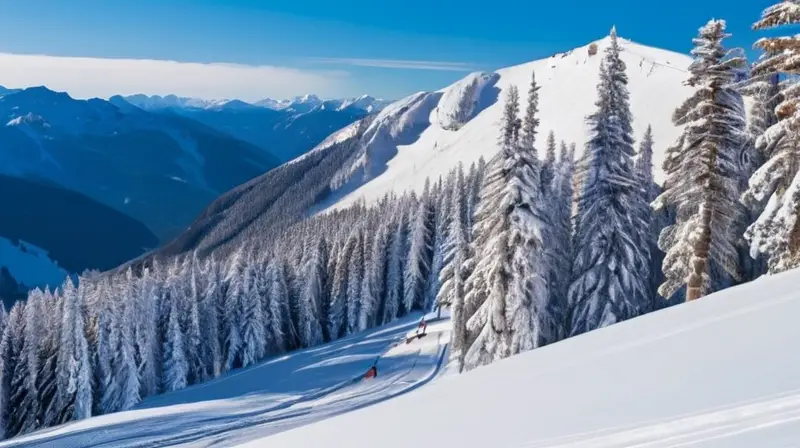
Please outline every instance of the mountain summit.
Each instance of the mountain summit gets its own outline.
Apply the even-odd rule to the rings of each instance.
[[[390,104],[373,114],[335,132],[308,153],[224,195],[207,209],[188,231],[159,252],[165,254],[214,249],[230,250],[247,241],[250,235],[284,226],[326,209],[343,208],[361,201],[372,203],[392,192],[423,189],[426,179],[436,180],[461,163],[468,165],[483,157],[488,161],[497,151],[498,124],[502,110],[501,97],[512,84],[518,86],[521,96],[525,98],[533,71],[541,88],[539,106],[541,122],[537,146],[541,152],[548,132],[553,131],[556,139],[576,144],[579,154],[589,132],[585,120],[595,107],[600,60],[611,39],[605,38],[594,43],[532,62],[487,73],[473,73],[448,87],[434,92],[420,92]],[[651,124],[656,144],[655,164],[660,167],[665,148],[672,144],[681,131],[671,123],[672,112],[693,90],[683,84],[691,60],[689,56],[620,39],[623,60],[627,66],[635,137],[640,138]]]

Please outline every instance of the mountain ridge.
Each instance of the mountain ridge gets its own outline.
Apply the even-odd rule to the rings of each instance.
[[[488,160],[495,154],[502,95],[510,85],[517,85],[523,98],[526,94],[534,70],[540,87],[540,130],[537,146],[541,152],[547,133],[553,130],[557,139],[577,143],[580,153],[588,131],[585,120],[594,108],[600,60],[609,40],[605,38],[594,42],[600,50],[593,56],[588,49],[593,43],[546,58],[486,73],[478,72],[437,91],[419,92],[389,105],[381,110],[331,134],[311,151],[225,194],[202,213],[188,231],[157,252],[156,256],[171,256],[199,249],[203,254],[220,248],[226,253],[252,239],[252,235],[273,232],[315,213],[342,209],[358,203],[371,204],[388,194],[422,190],[427,179],[434,181],[462,163],[468,165],[482,158]],[[671,145],[681,131],[671,123],[672,112],[693,90],[682,83],[691,60],[689,56],[620,39],[629,77],[635,136],[639,138],[651,123],[656,140],[655,163],[660,166],[665,148]]]

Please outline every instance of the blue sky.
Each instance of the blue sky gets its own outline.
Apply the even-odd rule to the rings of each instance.
[[[221,70],[199,72],[191,89],[176,79],[171,82],[159,78],[155,64],[143,79],[133,80],[138,64],[122,69],[117,85],[104,78],[114,71],[80,71],[80,67],[95,67],[84,63],[68,69],[50,68],[47,79],[27,67],[4,77],[5,66],[0,65],[0,83],[18,82],[27,74],[33,81],[48,81],[63,71],[70,76],[52,81],[59,89],[79,91],[79,96],[107,96],[109,89],[137,89],[149,93],[168,93],[170,88],[202,96],[284,97],[312,90],[324,96],[349,96],[367,93],[394,99],[416,91],[442,88],[473,70],[491,70],[548,56],[604,37],[615,23],[621,36],[649,45],[688,53],[697,28],[711,18],[724,18],[734,36],[728,44],[749,48],[758,35],[748,29],[763,9],[776,0],[748,0],[740,2],[717,0],[672,0],[668,2],[621,0],[612,1],[574,0],[570,2],[414,0],[391,2],[384,0],[127,0],[26,0],[4,1],[0,19],[0,53],[69,57],[165,60],[185,62],[237,64],[237,75],[221,74]],[[221,82],[238,83],[237,89],[208,86],[215,77]],[[172,74],[177,77],[193,78],[191,66]],[[247,71],[245,66],[268,66],[261,72]],[[61,58],[62,65],[74,60]]]

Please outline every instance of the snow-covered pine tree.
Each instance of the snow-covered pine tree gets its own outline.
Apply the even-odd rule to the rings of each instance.
[[[450,216],[449,209],[451,208],[452,192],[455,180],[455,169],[448,176],[447,183],[438,189],[434,199],[435,205],[433,209],[433,234],[431,239],[432,251],[431,264],[428,274],[427,286],[425,296],[425,303],[423,308],[426,312],[431,310],[436,305],[436,298],[441,287],[439,278],[444,264],[444,244],[447,237]]]
[[[403,275],[405,262],[406,224],[406,212],[403,204],[399,204],[393,223],[387,265],[386,290],[386,297],[382,322],[384,324],[394,321],[398,317],[404,292]]]
[[[94,405],[92,413],[98,415],[106,412],[106,397],[110,395],[110,390],[114,387],[112,374],[111,357],[117,328],[116,319],[108,293],[109,287],[108,283],[109,279],[107,278],[92,284],[83,283],[87,298],[87,302],[92,303],[93,309],[97,310],[95,318],[88,317],[87,321],[92,329],[92,337],[87,340],[89,347],[95,386],[94,388],[95,396],[93,401]]]
[[[549,296],[537,312],[538,346],[559,340],[563,332],[565,308],[561,304],[565,299],[563,294],[559,295],[557,275],[568,277],[564,281],[568,283],[569,266],[559,266],[559,262],[570,262],[563,254],[568,253],[568,246],[560,247],[558,240],[560,231],[566,232],[568,239],[570,234],[570,226],[560,229],[556,228],[561,186],[557,182],[561,165],[557,163],[555,150],[556,146],[554,133],[551,131],[548,136],[545,159],[543,163],[536,158],[537,151],[535,145],[539,122],[538,115],[538,101],[540,88],[536,82],[535,73],[532,73],[531,82],[528,92],[527,105],[523,119],[520,140],[520,150],[533,155],[534,170],[540,172],[541,194],[535,204],[535,215],[543,216],[544,220],[540,223],[542,231],[547,232],[539,237],[546,242],[544,259],[543,263],[548,269],[546,276],[549,292]]]
[[[363,288],[364,266],[364,244],[365,238],[361,229],[355,229],[351,235],[353,242],[352,250],[348,261],[348,279],[346,297],[346,312],[345,331],[347,335],[352,334],[358,331],[358,323],[360,314],[361,298],[361,293]]]
[[[763,210],[757,220],[746,230],[745,237],[750,243],[752,255],[762,254],[766,257],[770,273],[777,273],[800,265],[800,223],[797,218],[800,213],[800,158],[797,153],[800,135],[797,130],[800,125],[800,112],[797,107],[800,102],[800,86],[797,82],[797,77],[800,73],[800,36],[778,36],[759,39],[754,46],[765,52],[752,68],[751,75],[757,80],[779,77],[780,96],[774,99],[777,104],[774,109],[778,122],[768,127],[756,141],[756,148],[768,159],[751,177],[748,189],[743,196],[744,202],[750,205],[764,204]],[[787,0],[763,10],[761,19],[752,26],[757,30],[767,30],[800,24],[800,0]]]
[[[287,257],[279,257],[280,262],[279,266],[286,280],[287,292],[286,299],[281,303],[282,307],[281,311],[282,315],[283,330],[285,337],[287,350],[294,350],[300,347],[300,342],[298,333],[296,327],[298,316],[297,312],[300,292],[299,283],[295,274],[294,266],[289,260],[300,260],[302,257],[302,250],[295,250]]]
[[[540,121],[538,117],[538,112],[539,90],[541,89],[536,82],[535,72],[531,72],[531,82],[528,90],[525,114],[522,120],[522,125],[519,145],[527,151],[535,150],[535,143]],[[471,169],[470,176],[473,175]]]
[[[202,381],[208,377],[205,360],[203,356],[203,343],[200,316],[200,309],[201,303],[204,299],[205,289],[205,277],[202,271],[202,266],[197,253],[195,251],[188,260],[184,274],[188,281],[186,298],[186,303],[181,307],[184,314],[182,327],[186,336],[185,342],[188,370],[187,380],[189,384],[194,384]]]
[[[767,154],[757,149],[757,140],[771,127],[779,122],[775,110],[780,103],[782,96],[778,73],[771,74],[748,78],[739,89],[742,94],[750,97],[752,101],[748,116],[747,135],[747,144],[740,157],[740,163],[748,176],[746,181],[765,163]],[[759,213],[765,204],[751,204]]]
[[[243,293],[240,298],[241,302],[241,335],[242,339],[241,362],[243,367],[249,366],[264,358],[266,342],[262,298],[259,294],[255,285],[257,264],[251,251],[247,259],[244,278],[246,282]]]
[[[56,376],[57,356],[61,324],[61,303],[49,290],[45,290],[43,304],[43,315],[39,322],[43,327],[40,368],[37,380],[37,389],[39,393],[40,421],[40,427],[47,427],[55,425],[57,421],[56,390]],[[0,305],[0,316],[4,316],[5,312]]]
[[[311,236],[312,242],[311,251],[304,265],[302,278],[303,282],[299,305],[298,328],[302,347],[312,347],[323,343],[323,338],[321,316],[321,304],[325,297],[326,270],[327,262],[325,240],[319,236]]]
[[[491,161],[481,189],[481,199],[475,219],[476,237],[473,241],[476,264],[472,275],[487,285],[479,291],[488,292],[467,322],[467,330],[475,335],[464,357],[465,369],[471,369],[538,346],[543,332],[548,331],[541,326],[548,298],[547,281],[548,266],[546,260],[543,236],[548,235],[547,218],[542,208],[540,175],[535,152],[520,146],[519,94],[515,86],[510,86],[501,124],[500,151]]]
[[[424,309],[426,285],[432,260],[432,251],[431,238],[433,227],[433,211],[431,205],[431,195],[430,182],[426,180],[424,191],[417,205],[411,225],[409,239],[409,250],[404,275],[404,296],[401,313],[406,314],[414,310]]]
[[[44,292],[37,288],[29,293],[25,309],[25,325],[23,343],[22,347],[24,360],[24,367],[14,372],[21,375],[19,387],[17,390],[12,390],[12,400],[15,395],[21,396],[20,404],[16,409],[10,422],[17,422],[19,426],[11,431],[16,434],[24,434],[37,429],[40,425],[40,394],[38,390],[38,377],[40,370],[41,345],[44,333],[40,320],[45,318],[43,310]]]
[[[138,296],[135,302],[136,307],[135,332],[137,359],[141,388],[140,396],[145,397],[156,394],[159,388],[160,380],[159,376],[160,366],[160,347],[157,330],[157,311],[159,307],[160,289],[158,282],[157,274],[153,273],[153,267],[143,269],[138,288]]]
[[[206,259],[202,274],[205,278],[204,290],[201,295],[202,299],[198,307],[201,335],[201,359],[204,363],[204,371],[207,379],[214,378],[220,375],[222,371],[220,336],[219,328],[220,324],[219,311],[223,300],[221,284],[222,280],[219,264],[213,255]]]
[[[333,287],[331,294],[328,321],[329,327],[328,331],[331,338],[337,339],[345,335],[347,327],[346,321],[347,317],[348,291],[350,267],[350,260],[354,253],[358,237],[355,231],[348,236],[346,241],[339,253],[334,274]]]
[[[664,258],[664,253],[658,248],[658,241],[661,231],[667,224],[667,210],[654,211],[650,205],[660,194],[661,190],[654,180],[653,160],[654,140],[652,132],[652,126],[648,126],[640,144],[635,166],[637,175],[640,180],[645,206],[642,212],[642,219],[649,224],[646,236],[650,253],[648,295],[651,299],[651,311],[663,307],[663,301],[658,292],[658,288],[664,279],[661,268]]]
[[[267,349],[268,353],[284,353],[287,349],[287,336],[284,331],[283,311],[288,305],[286,302],[288,298],[288,288],[285,273],[279,260],[273,260],[268,267],[268,276],[270,284],[268,298],[268,304],[265,315],[265,320],[267,327],[265,334],[268,340]]]
[[[548,304],[549,313],[556,324],[556,333],[549,335],[548,344],[566,337],[567,327],[566,319],[568,311],[567,298],[571,277],[571,273],[572,233],[573,182],[574,167],[575,163],[571,157],[566,145],[562,142],[559,160],[557,164],[548,202],[552,233],[548,246],[550,255],[551,272],[550,277],[550,298]]]
[[[382,319],[386,292],[386,283],[388,256],[390,241],[390,221],[380,223],[375,237],[372,244],[369,269],[365,274],[365,286],[362,292],[362,301],[359,319],[359,328],[363,330],[374,326]]]
[[[742,181],[743,185],[741,191],[747,191],[750,179],[755,173],[766,161],[766,154],[760,150],[757,145],[758,139],[772,126],[778,122],[775,110],[781,99],[781,93],[778,74],[773,74],[768,76],[750,78],[747,84],[741,88],[741,93],[750,97],[752,101],[748,117],[747,140],[741,153],[739,162],[743,171]],[[750,243],[745,239],[740,251],[740,256],[743,274],[743,281],[751,281],[768,272],[766,256],[756,251],[751,253]],[[764,210],[766,204],[762,201],[755,200],[747,201],[753,197],[744,195],[742,199],[746,207],[746,220],[748,227],[757,221],[759,216]]]
[[[640,240],[641,230],[648,226],[638,218],[643,202],[632,158],[634,154],[626,68],[620,56],[621,49],[615,32],[612,28],[610,44],[601,63],[598,90],[597,110],[589,117],[590,137],[585,149],[586,161],[585,171],[579,170],[581,181],[575,225],[573,275],[568,298],[571,309],[570,335],[576,335],[640,315],[650,307],[646,287],[649,277],[644,277],[641,267],[649,264],[649,256],[645,241]]]
[[[227,284],[226,293],[224,300],[223,334],[225,343],[224,348],[224,372],[239,366],[241,361],[242,337],[242,305],[249,282],[247,276],[250,272],[247,268],[247,251],[243,246],[235,252],[228,267],[225,280]]]
[[[0,410],[0,440],[16,435],[10,431],[9,424],[12,414],[17,408],[12,407],[12,389],[12,380],[17,363],[25,362],[23,344],[25,323],[24,302],[19,301],[12,307],[7,319],[0,345],[0,360],[2,364],[0,368]]]
[[[541,175],[542,192],[545,194],[545,198],[549,198],[550,191],[557,167],[556,166],[556,142],[554,132],[550,131],[548,134],[546,145],[545,156],[542,164]]]
[[[135,313],[134,301],[127,296],[122,300],[116,300],[114,304],[115,312],[119,317],[116,323],[119,327],[112,367],[112,374],[117,385],[117,395],[113,411],[122,411],[129,410],[140,401],[140,380],[135,357],[134,339],[133,337],[135,321],[138,317]],[[126,278],[125,282],[133,282],[132,276]]]
[[[62,321],[57,368],[57,405],[60,411],[58,422],[63,423],[68,421],[84,419],[91,416],[93,395],[91,364],[88,345],[85,333],[84,306],[84,286],[75,287],[69,276],[62,287],[63,306]]]
[[[341,241],[335,234],[331,236],[330,244],[328,248],[328,263],[326,269],[326,274],[325,291],[321,307],[320,317],[322,328],[324,341],[329,342],[337,337],[329,334],[330,324],[330,307],[332,303],[335,286],[335,274],[337,270],[339,255],[341,251]]]
[[[673,119],[677,126],[686,125],[678,144],[664,164],[666,179],[663,193],[653,202],[656,210],[675,206],[678,222],[662,231],[658,246],[666,253],[663,266],[665,280],[658,292],[664,297],[669,297],[686,285],[686,301],[697,299],[718,288],[711,273],[715,265],[736,281],[740,279],[741,271],[737,249],[744,212],[738,200],[740,195],[739,170],[736,157],[744,141],[744,113],[740,106],[739,94],[730,86],[735,79],[736,71],[745,65],[743,59],[724,49],[722,42],[727,36],[724,21],[712,20],[700,29],[698,37],[694,39],[695,46],[688,84],[696,88],[695,93],[676,110]]]
[[[27,326],[26,311],[28,307],[27,304],[20,309],[21,315],[19,322],[15,322],[13,329],[12,340],[14,345],[12,357],[15,359],[10,363],[11,367],[9,374],[8,403],[8,414],[5,420],[6,426],[5,431],[7,437],[13,437],[20,434],[23,429],[25,422],[25,415],[21,409],[27,399],[28,391],[25,384],[29,374],[26,347],[26,328]]]
[[[186,360],[186,356],[184,344],[184,336],[181,331],[179,322],[180,318],[177,304],[173,300],[170,310],[168,321],[167,333],[164,342],[163,355],[164,359],[163,376],[163,391],[170,392],[182,389],[187,386],[188,365]]]
[[[441,288],[437,298],[438,308],[449,307],[451,311],[451,320],[453,325],[450,358],[458,364],[460,370],[465,350],[466,330],[467,317],[464,312],[464,274],[462,266],[466,258],[468,249],[466,219],[466,183],[463,171],[463,166],[459,165],[449,213],[450,228],[447,233],[447,239],[444,244],[444,267],[440,274]]]
[[[468,229],[472,229],[474,224],[474,217],[476,213],[479,200],[480,189],[486,172],[486,162],[482,155],[477,164],[472,166],[468,177],[469,189],[469,193],[467,197],[467,205],[468,211],[467,216],[468,222],[467,220]]]

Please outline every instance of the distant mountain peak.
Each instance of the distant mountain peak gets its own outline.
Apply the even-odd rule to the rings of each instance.
[[[40,126],[44,128],[50,127],[49,123],[47,123],[43,117],[39,115],[29,112],[27,114],[15,117],[6,123],[6,127],[11,127],[24,125],[24,124]]]

